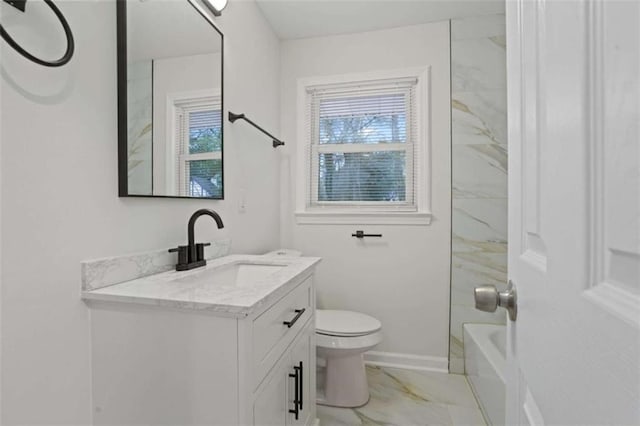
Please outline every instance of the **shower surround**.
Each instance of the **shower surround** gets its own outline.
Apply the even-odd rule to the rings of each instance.
[[[474,306],[473,287],[490,283],[502,289],[507,281],[507,144],[505,15],[501,14],[451,20],[452,119],[452,186],[453,190],[452,231],[451,317],[450,328],[450,372],[464,373],[463,323],[483,323],[506,324],[505,310],[489,313],[476,310]]]

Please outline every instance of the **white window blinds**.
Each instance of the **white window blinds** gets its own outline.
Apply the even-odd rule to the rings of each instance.
[[[416,197],[415,164],[417,144],[416,89],[417,79],[411,78],[336,85],[307,87],[307,132],[308,136],[309,184],[307,208],[355,208],[369,210],[393,210],[416,211]]]
[[[220,197],[222,193],[222,158],[221,154],[222,142],[221,136],[222,128],[222,123],[220,99],[218,97],[196,102],[183,102],[176,105],[176,158],[176,184],[179,195],[197,197]]]

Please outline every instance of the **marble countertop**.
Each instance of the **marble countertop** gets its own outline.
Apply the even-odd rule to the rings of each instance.
[[[183,309],[204,310],[224,316],[230,316],[240,318],[248,316],[262,306],[267,305],[277,300],[311,274],[314,267],[322,259],[315,257],[297,257],[246,255],[229,255],[208,262],[207,266],[189,271],[169,271],[93,290],[82,291],[82,299],[89,300],[160,306]],[[284,267],[248,285],[221,284],[211,280],[206,280],[206,274],[227,266],[244,263],[282,266]]]

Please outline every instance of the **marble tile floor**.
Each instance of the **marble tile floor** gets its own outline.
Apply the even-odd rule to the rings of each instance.
[[[318,405],[317,413],[321,426],[364,425],[410,426],[419,425],[484,426],[485,422],[475,399],[465,377],[461,375],[422,371],[417,371],[383,367],[366,366],[371,397],[369,402],[363,407],[352,409],[330,407]]]

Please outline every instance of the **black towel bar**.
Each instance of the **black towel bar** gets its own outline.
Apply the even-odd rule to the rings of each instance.
[[[365,234],[364,231],[360,230],[358,230],[350,236],[360,239],[367,237],[382,237],[382,234]]]
[[[275,148],[282,145],[285,145],[285,143],[274,136],[245,116],[245,114],[236,114],[229,111],[228,118],[231,123],[233,123],[239,119],[245,120],[254,127],[261,131],[263,133],[272,138],[273,146]]]

